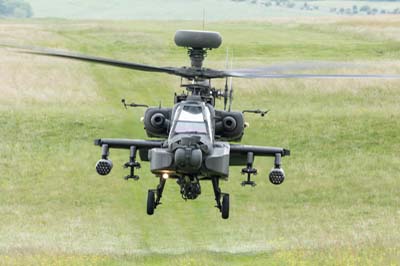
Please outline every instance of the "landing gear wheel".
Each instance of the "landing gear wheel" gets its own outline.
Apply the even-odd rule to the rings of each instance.
[[[155,202],[155,192],[153,190],[149,190],[148,192],[147,203],[147,213],[148,215],[152,215],[154,214]]]
[[[229,194],[224,194],[222,200],[222,204],[221,208],[222,218],[224,219],[228,219],[229,217]]]

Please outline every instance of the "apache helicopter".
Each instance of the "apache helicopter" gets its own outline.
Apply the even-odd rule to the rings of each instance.
[[[148,190],[147,203],[147,215],[153,215],[156,207],[161,204],[162,195],[167,179],[176,179],[183,199],[195,200],[201,193],[200,181],[211,180],[215,196],[216,206],[225,220],[229,217],[229,194],[221,191],[219,181],[228,179],[230,166],[244,166],[241,173],[247,175],[247,179],[241,184],[255,186],[255,182],[250,178],[258,173],[253,165],[255,156],[269,156],[274,157],[273,167],[269,174],[271,184],[278,185],[284,181],[285,175],[281,165],[282,157],[290,155],[290,150],[278,147],[254,146],[229,143],[234,141],[239,142],[244,134],[245,124],[243,113],[248,112],[264,115],[269,111],[253,110],[245,110],[241,112],[231,111],[233,92],[232,86],[228,86],[228,78],[236,77],[243,78],[400,78],[400,75],[368,75],[352,74],[348,75],[316,74],[290,74],[272,73],[277,67],[228,70],[216,70],[202,67],[207,51],[220,47],[222,40],[220,33],[207,31],[178,30],[174,38],[176,45],[187,49],[191,62],[191,67],[159,67],[79,54],[51,49],[10,45],[1,45],[19,49],[26,53],[72,59],[143,71],[165,73],[181,77],[181,87],[186,88],[186,93],[175,94],[173,108],[150,107],[140,104],[122,102],[125,107],[146,107],[143,122],[147,136],[158,140],[117,139],[103,138],[94,140],[94,144],[101,147],[101,158],[96,164],[96,170],[99,175],[108,175],[114,166],[109,157],[109,149],[126,149],[130,151],[129,161],[123,165],[131,170],[125,179],[139,179],[134,170],[142,167],[137,160],[137,152],[142,160],[150,162],[150,170],[160,180],[157,188]],[[225,78],[225,90],[212,88],[211,80]],[[314,68],[319,65],[298,64],[291,67],[293,69],[303,69]],[[215,109],[216,99],[224,99],[224,110]]]

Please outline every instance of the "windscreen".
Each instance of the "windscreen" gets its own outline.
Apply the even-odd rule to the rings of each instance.
[[[185,105],[181,111],[177,120],[174,131],[175,134],[207,134],[207,126],[203,115],[201,106],[189,105]]]
[[[206,126],[204,122],[195,122],[183,121],[179,121],[176,123],[175,132],[176,134],[189,133],[203,134],[207,134],[207,131]]]

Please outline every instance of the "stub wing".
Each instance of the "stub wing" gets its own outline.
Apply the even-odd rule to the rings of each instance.
[[[282,157],[291,155],[290,154],[290,150],[278,147],[257,146],[251,145],[230,144],[230,165],[246,165],[247,161],[248,155],[250,152],[254,155],[252,156],[275,157],[278,153]]]
[[[164,141],[160,140],[149,140],[127,139],[117,139],[106,138],[102,139],[95,139],[94,144],[98,146],[108,145],[108,148],[124,149],[128,149],[128,151],[131,147],[135,147],[139,152],[140,159],[143,161],[148,161],[148,152],[150,149],[157,148],[161,148]]]

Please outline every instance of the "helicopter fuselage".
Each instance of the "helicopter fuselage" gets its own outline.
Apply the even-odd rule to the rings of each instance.
[[[147,136],[158,140],[116,139],[95,139],[95,144],[102,147],[102,156],[95,168],[100,175],[108,175],[113,167],[112,162],[108,158],[110,148],[130,149],[129,162],[125,163],[125,168],[130,168],[130,174],[125,179],[140,179],[135,173],[135,169],[140,167],[140,163],[135,160],[138,151],[141,161],[150,161],[150,171],[160,180],[157,188],[148,190],[147,207],[147,214],[152,215],[160,202],[167,179],[176,179],[183,199],[196,199],[201,193],[200,180],[211,180],[217,206],[225,220],[229,217],[229,194],[221,191],[219,181],[228,179],[230,166],[245,166],[240,172],[248,177],[240,184],[255,186],[255,182],[250,179],[259,172],[253,166],[255,156],[269,156],[275,158],[273,167],[269,174],[269,181],[277,186],[284,181],[285,175],[281,165],[281,157],[290,155],[290,151],[286,149],[275,147],[244,145],[230,143],[241,141],[245,126],[243,112],[260,113],[263,117],[268,111],[254,110],[245,110],[241,112],[231,111],[233,87],[228,88],[227,71],[218,71],[201,67],[207,51],[218,47],[221,43],[220,34],[213,32],[189,31],[178,31],[175,37],[176,45],[188,48],[188,53],[191,60],[191,66],[179,68],[156,68],[137,64],[128,66],[147,71],[159,71],[180,76],[181,80],[181,87],[185,88],[187,92],[175,96],[173,108],[151,107],[146,109],[143,120]],[[223,91],[211,87],[211,79],[226,77],[225,87]],[[215,110],[215,99],[224,99],[224,110]],[[147,107],[147,105],[132,103],[128,104],[123,100],[124,107]],[[119,62],[107,61],[107,64],[122,64]],[[85,60],[99,60],[86,57]],[[182,84],[184,78],[187,84]]]
[[[220,141],[215,141],[215,112],[213,106],[204,102],[200,101],[198,97],[189,97],[187,100],[177,103],[171,111],[171,120],[164,119],[164,124],[159,123],[160,127],[167,126],[168,139],[166,140],[163,148],[157,148],[149,150],[148,158],[150,162],[150,168],[152,172],[157,175],[167,174],[173,178],[178,178],[185,175],[196,176],[200,179],[216,176],[227,177],[229,173],[229,143]],[[161,117],[161,113],[155,113],[150,117],[146,117],[151,121],[155,121],[154,117]]]
[[[196,199],[201,193],[200,180],[211,180],[216,195],[217,203],[222,195],[218,188],[220,179],[227,180],[229,173],[229,167],[235,165],[247,165],[242,170],[242,174],[247,174],[247,180],[242,182],[242,185],[255,185],[254,181],[250,180],[251,175],[257,174],[257,170],[253,168],[254,156],[275,156],[275,166],[269,175],[276,179],[270,182],[281,183],[285,177],[283,171],[280,167],[282,156],[289,155],[289,151],[281,148],[231,144],[230,141],[240,141],[244,133],[245,124],[242,112],[216,110],[214,106],[215,98],[220,94],[207,84],[194,82],[192,85],[184,85],[190,94],[175,95],[175,103],[172,108],[150,107],[146,109],[143,120],[145,130],[148,136],[157,139],[152,141],[121,139],[100,139],[95,141],[96,145],[102,146],[102,159],[98,163],[96,168],[99,174],[106,175],[111,171],[112,164],[108,157],[108,148],[119,148],[130,149],[130,161],[124,165],[131,168],[131,174],[125,178],[139,179],[134,173],[134,169],[141,166],[136,160],[136,152],[139,151],[141,161],[150,161],[150,171],[161,180],[156,192],[159,197],[154,202],[158,203],[167,179],[177,179],[183,199]],[[144,105],[130,104],[129,106],[142,106]]]

